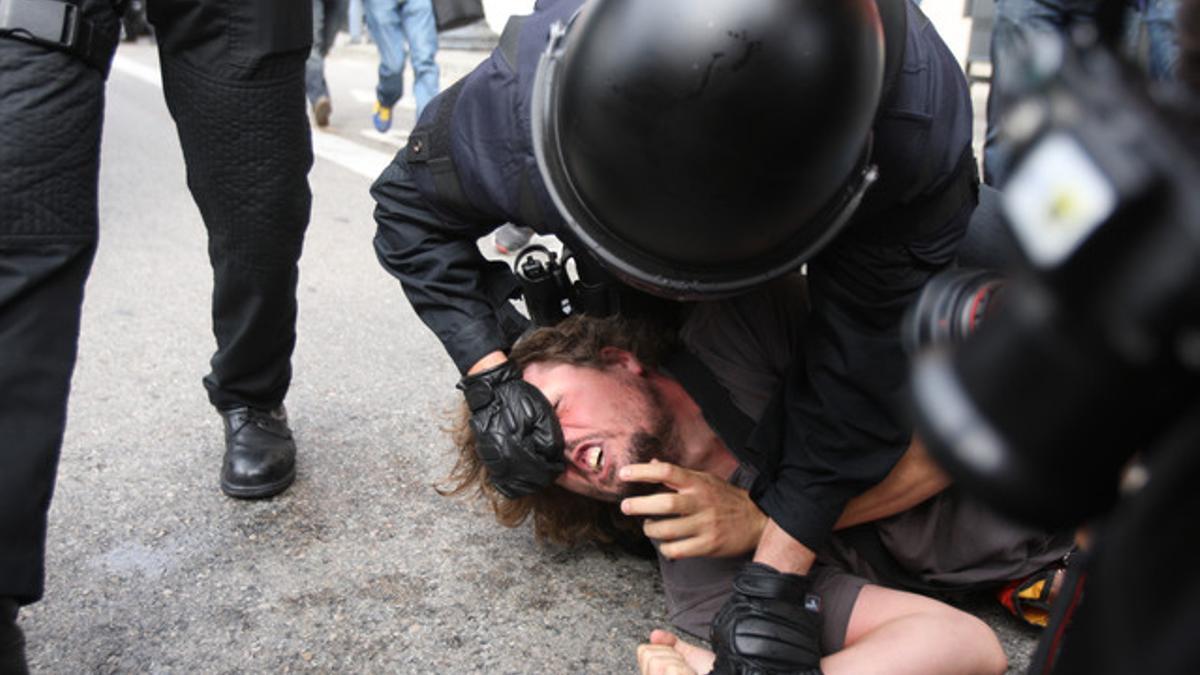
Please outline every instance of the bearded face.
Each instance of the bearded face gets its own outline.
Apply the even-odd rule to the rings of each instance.
[[[655,485],[622,482],[618,477],[620,467],[654,460],[675,462],[680,455],[674,415],[647,379],[618,365],[601,368],[537,363],[526,367],[524,378],[539,388],[554,407],[564,433],[566,470],[555,482],[571,491],[605,501],[618,501],[626,497],[654,491]]]

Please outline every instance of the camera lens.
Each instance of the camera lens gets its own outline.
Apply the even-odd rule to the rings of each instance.
[[[997,307],[1001,299],[1004,282],[999,274],[991,270],[975,269],[951,269],[936,275],[928,282],[906,316],[902,330],[903,341],[906,351],[912,354],[925,347],[958,343],[977,330],[989,312]]]

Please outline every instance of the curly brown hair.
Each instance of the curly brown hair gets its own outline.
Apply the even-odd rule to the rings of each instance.
[[[435,488],[442,496],[471,495],[488,502],[499,524],[515,528],[532,516],[535,536],[540,540],[570,546],[586,543],[637,545],[630,540],[642,540],[641,530],[636,520],[621,513],[618,504],[600,501],[573,493],[555,484],[537,493],[514,499],[505,498],[488,482],[486,470],[475,450],[475,438],[469,427],[469,411],[464,403],[459,408],[449,431],[458,453],[456,463],[444,484]],[[572,316],[556,325],[534,329],[515,344],[507,358],[522,369],[533,363],[558,363],[602,369],[607,363],[601,353],[604,347],[615,347],[632,353],[647,366],[653,368],[676,346],[676,332],[663,322],[615,317]]]

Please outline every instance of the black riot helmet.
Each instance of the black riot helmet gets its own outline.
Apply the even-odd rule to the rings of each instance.
[[[798,267],[833,238],[851,215],[877,174],[869,162],[870,131],[881,94],[884,66],[884,34],[874,0],[592,0],[564,26],[556,25],[536,73],[532,109],[534,149],[544,181],[571,231],[588,250],[627,283],[677,300],[734,294]]]

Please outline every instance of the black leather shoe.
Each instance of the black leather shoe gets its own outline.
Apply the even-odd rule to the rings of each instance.
[[[226,448],[221,475],[221,489],[226,495],[241,499],[254,499],[270,497],[285,491],[294,480],[296,447],[287,420],[285,409],[282,405],[270,411],[246,407],[220,411],[224,420]]]
[[[7,675],[27,675],[29,671],[25,655],[25,641],[23,633],[16,622],[18,611],[18,605],[14,600],[7,598],[0,598],[0,673]]]

